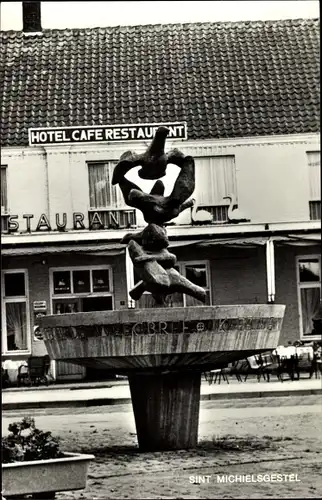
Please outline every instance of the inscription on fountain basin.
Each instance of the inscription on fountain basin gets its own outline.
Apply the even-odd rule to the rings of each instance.
[[[239,331],[266,330],[272,331],[280,329],[280,319],[272,317],[268,318],[263,318],[246,317],[242,318],[229,318],[211,319],[188,321],[159,321],[106,324],[102,326],[97,325],[93,326],[83,326],[75,328],[71,326],[67,327],[55,327],[54,330],[45,328],[44,332],[48,340],[59,339],[85,339],[89,337],[118,336],[157,335],[190,334],[208,332],[219,332]]]

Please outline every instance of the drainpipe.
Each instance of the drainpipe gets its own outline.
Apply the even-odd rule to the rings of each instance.
[[[127,296],[127,300],[128,308],[130,309],[134,309],[135,307],[135,301],[130,297],[129,292],[134,286],[134,269],[132,261],[129,254],[128,248],[126,247],[125,255],[126,273]]]
[[[275,301],[275,292],[276,294],[275,287],[275,254],[274,245],[273,241],[269,239],[266,243],[266,262],[267,280],[267,284],[268,302],[271,303]]]
[[[266,265],[267,283],[267,287],[268,301],[270,304],[272,295],[271,284],[272,283],[271,276],[271,254],[270,245],[270,241],[269,239],[266,243]]]
[[[275,302],[275,292],[276,294],[275,285],[275,254],[274,243],[272,239],[270,242],[271,263],[271,302]]]

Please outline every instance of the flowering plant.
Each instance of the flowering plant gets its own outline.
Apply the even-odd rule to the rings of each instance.
[[[2,463],[10,463],[20,461],[26,461],[41,460],[59,458],[63,456],[63,454],[59,449],[59,438],[53,437],[50,431],[46,432],[36,428],[34,419],[30,417],[25,417],[19,422],[14,422],[8,425],[9,434],[8,436],[2,437],[1,452]]]

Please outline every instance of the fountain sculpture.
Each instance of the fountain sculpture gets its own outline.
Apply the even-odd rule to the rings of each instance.
[[[144,154],[140,155],[130,151],[123,154],[115,168],[112,183],[119,185],[127,204],[142,211],[147,226],[140,232],[127,234],[122,241],[127,247],[135,270],[140,280],[129,293],[133,300],[138,300],[144,292],[151,292],[157,307],[150,309],[127,309],[115,311],[80,313],[49,316],[41,318],[40,322],[47,348],[51,358],[93,367],[105,368],[128,376],[140,450],[149,451],[190,448],[197,446],[201,375],[203,371],[224,366],[228,363],[248,356],[275,348],[278,344],[285,306],[268,304],[217,306],[167,307],[167,297],[176,292],[189,295],[204,303],[206,299],[205,290],[190,281],[175,269],[176,256],[168,251],[169,243],[164,225],[195,202],[191,198],[195,187],[195,164],[193,158],[175,149],[166,154],[164,150],[168,129],[164,127],[159,127],[150,146]],[[150,193],[146,193],[126,178],[126,174],[135,166],[141,166],[139,177],[156,181]],[[165,188],[161,179],[171,163],[179,166],[180,172],[170,195],[164,196]]]

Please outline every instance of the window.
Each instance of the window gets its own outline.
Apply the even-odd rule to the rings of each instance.
[[[297,262],[297,275],[300,323],[300,328],[301,336],[305,338],[311,335],[313,328],[312,318],[317,311],[321,300],[321,258],[318,256],[304,256],[302,257],[298,257]]]
[[[310,220],[321,220],[321,183],[320,160],[320,152],[309,152],[307,153],[309,172],[309,177],[310,195],[309,202],[310,216]]]
[[[177,263],[175,269],[192,282],[204,288],[207,296],[205,304],[202,303],[196,299],[187,295],[180,293],[175,293],[169,296],[168,297],[168,303],[170,307],[181,307],[207,305],[211,305],[210,284],[210,274],[208,261],[199,261],[197,262],[187,262]],[[155,303],[153,297],[149,292],[145,292],[141,297],[139,301],[136,301],[136,308],[148,308],[155,307]],[[139,280],[138,277],[134,275],[135,284]]]
[[[97,162],[88,164],[89,182],[89,195],[90,201],[89,220],[89,224],[99,228],[103,227],[106,228],[127,228],[136,226],[136,213],[134,209],[129,209],[125,203],[120,187],[111,183],[115,162]],[[97,216],[94,218],[95,211],[99,214],[100,223],[97,222]]]
[[[113,186],[111,182],[113,171],[115,166],[115,162],[107,162],[101,163],[88,163],[89,182],[90,209],[107,208],[124,208],[126,207],[121,190],[118,185]]]
[[[3,214],[7,213],[8,208],[7,199],[7,169],[5,166],[1,166],[1,213]]]
[[[202,207],[213,215],[213,222],[225,222],[228,218],[228,213],[229,201],[222,199],[229,194],[234,195],[237,199],[237,190],[235,166],[235,160],[234,156],[218,156],[212,157],[196,158],[196,186],[195,195],[197,207]]]
[[[51,280],[52,310],[54,314],[111,310],[114,308],[112,271],[109,266],[94,267],[61,268],[54,268],[50,270]]]
[[[29,309],[28,286],[28,276],[26,270],[10,270],[2,272],[2,286],[3,294],[2,317],[2,329],[3,333],[2,342],[2,353],[18,353],[30,351],[30,324]]]

